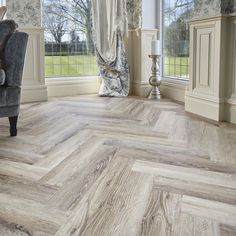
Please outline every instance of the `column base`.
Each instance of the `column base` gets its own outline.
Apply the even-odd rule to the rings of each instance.
[[[203,117],[216,121],[222,121],[226,120],[225,117],[225,100],[223,99],[221,100],[212,98],[212,99],[205,98],[201,97],[201,99],[199,96],[197,97],[191,94],[192,93],[187,93],[185,99],[185,109],[186,111]]]
[[[31,102],[36,102],[47,101],[47,88],[45,84],[45,77],[44,56],[45,52],[44,43],[44,29],[40,27],[36,27],[32,28],[21,28],[18,30],[28,33],[29,37],[27,48],[24,68],[22,88],[22,92],[21,101],[22,103]]]
[[[236,124],[236,99],[229,99],[227,105],[227,121],[231,122],[232,123]]]
[[[149,95],[152,88],[147,81],[147,83],[137,83],[133,82],[132,87],[132,94],[136,96],[144,97],[148,97],[148,95]]]
[[[40,85],[36,86],[25,86],[22,88],[21,99],[21,103],[39,102],[42,102],[47,101],[48,97],[47,91],[47,87],[43,85]]]

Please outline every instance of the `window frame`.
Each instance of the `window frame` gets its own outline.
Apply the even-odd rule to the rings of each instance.
[[[72,80],[74,81],[75,79],[78,80],[86,78],[98,78],[99,76],[99,68],[96,61],[96,53],[93,54],[95,55],[91,55],[83,53],[80,56],[83,57],[83,64],[79,65],[82,66],[83,67],[83,71],[85,71],[86,67],[98,66],[97,67],[97,74],[93,73],[89,74],[89,73],[80,74],[76,74],[62,73],[62,70],[63,66],[68,67],[68,71],[70,71],[70,67],[76,68],[76,69],[78,73],[79,64],[78,63],[70,64],[70,57],[74,56],[78,56],[80,55],[78,54],[70,54],[68,49],[68,55],[65,57],[68,57],[68,63],[62,64],[63,63],[56,64],[52,63],[50,64],[46,64],[46,56],[47,58],[46,51],[46,39],[45,35],[48,29],[44,26],[43,25],[44,31],[44,66],[45,80],[48,81],[61,81]],[[59,74],[47,75],[46,72],[46,68],[50,66],[53,67],[53,68],[57,66],[60,71],[60,73]],[[53,57],[61,57],[57,59],[61,62],[62,60],[61,56],[62,57],[61,53],[63,53],[62,48],[62,46],[67,44],[67,42],[60,42],[62,43],[58,44],[60,48],[59,50],[59,54],[57,55],[52,55],[52,60],[53,62]],[[91,62],[92,63],[84,63],[85,59],[85,56],[94,56],[95,60],[95,63]],[[43,20],[45,1],[46,0],[41,0],[41,8],[42,20]],[[78,34],[79,31],[75,31],[80,38],[84,38],[86,36],[83,34]],[[66,31],[64,35],[65,37],[69,37],[70,32]],[[47,44],[51,44],[52,48],[54,47],[55,42],[50,42]],[[85,42],[85,40],[82,40],[81,43]],[[42,21],[42,25],[44,24]]]
[[[157,12],[159,12],[159,17],[157,13],[157,23],[159,27],[159,34],[161,46],[161,52],[160,69],[160,73],[163,80],[170,82],[177,82],[181,84],[188,84],[190,79],[190,75],[189,73],[189,78],[181,77],[167,76],[166,77],[164,72],[165,68],[165,66],[164,59],[165,61],[164,52],[164,32],[164,23],[163,19],[164,19],[163,5],[163,1],[166,1],[164,0],[160,0],[159,3],[158,5],[157,3]],[[190,67],[190,63],[189,62],[188,64],[188,67]],[[187,70],[190,72],[190,69]],[[190,56],[188,57],[190,58]]]

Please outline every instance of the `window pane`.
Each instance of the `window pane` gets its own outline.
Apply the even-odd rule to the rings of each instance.
[[[43,14],[45,33],[45,73],[46,77],[60,77],[73,76],[94,75],[98,75],[98,67],[96,62],[94,45],[92,41],[91,18],[91,0],[43,0]]]
[[[163,53],[163,73],[164,77],[178,78],[189,79],[189,31],[187,22],[190,17],[191,12],[193,8],[193,0],[163,0]]]

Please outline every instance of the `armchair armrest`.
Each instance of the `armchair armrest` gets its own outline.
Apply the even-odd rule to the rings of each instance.
[[[8,41],[5,50],[6,73],[6,84],[9,86],[13,86],[20,87],[22,82],[22,77],[24,65],[26,50],[28,39],[28,34],[21,32],[16,32],[15,34],[14,32]]]

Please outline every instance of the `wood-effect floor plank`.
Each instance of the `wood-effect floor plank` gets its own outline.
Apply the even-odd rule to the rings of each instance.
[[[168,100],[154,101],[136,97],[122,98],[109,98],[93,95],[72,97],[54,98],[47,102],[22,105],[18,125],[18,138],[9,138],[8,119],[0,119],[0,235],[6,236],[10,235],[37,236],[57,235],[66,236],[73,235],[104,236],[108,235],[137,236],[143,235],[154,236],[236,236],[236,126],[225,123],[214,123],[186,114],[183,105]]]

